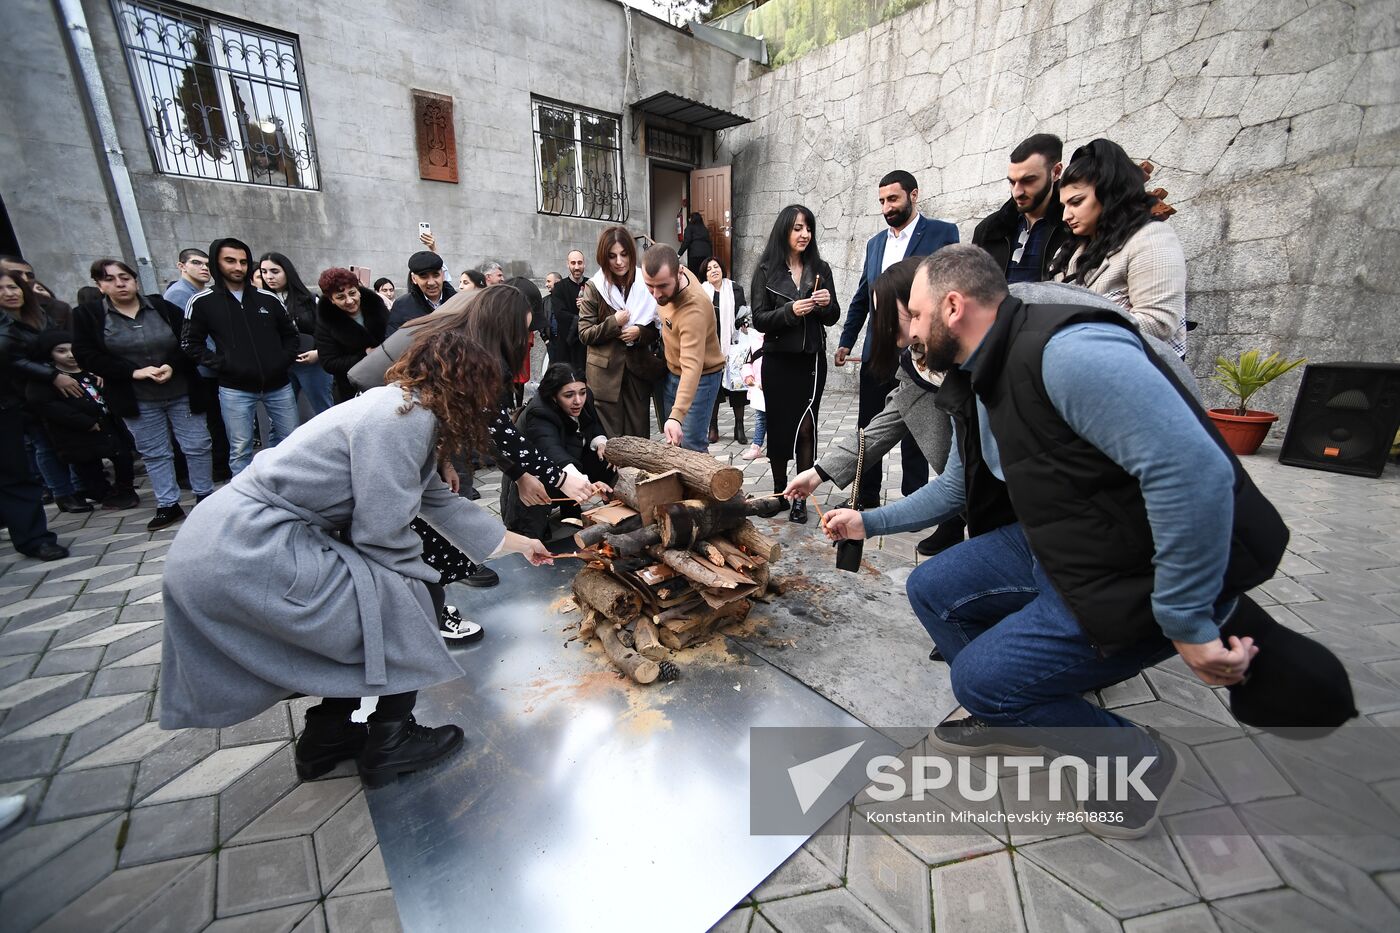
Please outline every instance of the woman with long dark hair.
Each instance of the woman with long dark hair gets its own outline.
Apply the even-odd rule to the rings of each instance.
[[[317,300],[304,283],[290,260],[280,252],[267,252],[261,256],[257,264],[263,279],[263,289],[275,295],[290,314],[299,332],[299,353],[287,374],[298,398],[305,397],[313,417],[331,406],[334,402],[332,395],[333,378],[320,364],[315,336],[317,325]]]
[[[25,404],[27,388],[31,382],[47,382],[60,392],[83,391],[76,381],[35,359],[40,334],[50,322],[24,277],[14,272],[0,270],[0,519],[8,530],[12,544],[19,553],[45,560],[57,560],[68,556],[68,550],[57,543],[57,538],[48,528],[42,504],[42,488],[35,478],[26,454],[26,431]]]
[[[306,713],[306,728],[296,745],[296,769],[303,780],[319,777],[343,760],[355,758],[363,781],[375,788],[453,753],[464,739],[458,726],[420,727],[412,716],[417,690],[463,676],[436,631],[437,607],[430,588],[439,575],[422,562],[422,542],[408,525],[420,515],[477,561],[499,552],[520,552],[536,565],[550,561],[542,543],[507,532],[495,517],[450,491],[436,473],[443,452],[485,443],[486,424],[500,388],[493,356],[456,330],[428,327],[388,373],[389,383],[325,412],[263,455],[193,514],[171,545],[164,571],[165,624],[160,696],[162,728],[223,727],[250,719],[295,692],[324,698]],[[366,727],[350,720],[364,694],[380,697]]]
[[[578,337],[587,350],[587,379],[596,401],[598,414],[609,436],[650,436],[649,402],[666,366],[655,353],[659,339],[657,304],[637,275],[637,249],[632,235],[625,227],[613,226],[601,231],[596,256],[600,268],[585,285],[579,297]]]
[[[607,439],[591,399],[585,377],[566,362],[550,365],[540,382],[538,392],[518,418],[519,427],[531,444],[567,473],[584,477],[590,481],[611,484],[616,480],[616,471],[603,460]],[[525,506],[514,483],[503,487],[501,498],[502,515],[509,529],[530,537],[543,538],[549,530],[550,506]],[[567,517],[579,517],[577,505],[566,503],[560,511]],[[549,487],[551,497],[559,497],[562,493]]]
[[[820,403],[826,381],[826,329],[840,319],[840,306],[835,297],[830,266],[821,259],[816,240],[815,217],[807,207],[794,204],[784,208],[775,222],[753,277],[750,295],[755,329],[765,334],[763,376],[767,416],[768,448],[776,492],[787,486],[787,465],[794,460],[799,472],[810,468],[815,460]],[[804,523],[808,520],[804,498],[792,502],[789,521]]]
[[[1064,219],[1074,236],[1051,261],[1050,274],[1054,280],[1081,285],[1120,304],[1130,313],[1144,333],[1169,343],[1184,360],[1186,349],[1186,273],[1184,253],[1175,232],[1167,223],[1154,219],[1152,209],[1159,199],[1145,191],[1147,176],[1117,143],[1100,138],[1076,149],[1060,180],[1059,195],[1064,207]]]
[[[937,409],[934,401],[944,373],[928,370],[921,351],[910,346],[908,302],[917,271],[925,257],[910,257],[893,264],[878,277],[872,290],[871,345],[864,363],[881,383],[897,383],[883,410],[864,428],[866,458],[878,461],[909,434],[936,472],[944,471],[952,442],[952,426],[947,414]],[[812,468],[799,474],[784,491],[791,499],[804,499],[826,480],[844,488],[856,478],[859,435],[848,435],[831,447]],[[945,522],[919,544],[919,553],[931,556],[963,540],[966,524],[959,518]]]

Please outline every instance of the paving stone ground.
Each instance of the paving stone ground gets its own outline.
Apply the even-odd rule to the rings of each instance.
[[[0,794],[24,793],[30,805],[22,821],[0,837],[0,930],[159,933],[262,931],[350,933],[398,929],[396,909],[363,794],[348,767],[331,780],[301,785],[294,775],[291,743],[308,699],[280,704],[256,719],[228,729],[163,732],[153,722],[161,636],[160,576],[174,529],[148,534],[150,494],[146,509],[49,517],[73,555],[53,564],[24,559],[0,543]],[[998,836],[972,827],[966,836],[909,836],[866,827],[863,803],[848,807],[714,928],[727,933],[804,933],[810,931],[1215,930],[1400,930],[1400,833],[1357,841],[1356,827],[1400,824],[1400,759],[1379,749],[1359,772],[1340,773],[1325,754],[1303,755],[1233,735],[1188,751],[1188,791],[1164,829],[1137,842],[1109,843],[1087,836]],[[1337,734],[1342,742],[1371,726],[1400,726],[1400,469],[1374,480],[1281,467],[1268,447],[1245,465],[1288,520],[1294,535],[1281,573],[1256,594],[1278,620],[1331,646],[1351,671],[1363,717]],[[1232,722],[1227,708],[1176,661],[1101,693],[1099,701],[1143,723]],[[822,412],[822,442],[855,429],[855,397],[833,393]],[[712,450],[744,468],[750,490],[768,492],[767,461],[740,461],[743,448],[729,440]],[[1344,835],[1282,836],[1269,827],[1310,807],[1305,816]],[[918,536],[906,533],[873,544],[912,562]],[[484,503],[494,509],[501,476],[487,471],[476,478]],[[885,496],[899,497],[898,463],[886,465]],[[1325,807],[1302,796],[1321,786]],[[727,407],[720,420],[726,440],[732,424]]]

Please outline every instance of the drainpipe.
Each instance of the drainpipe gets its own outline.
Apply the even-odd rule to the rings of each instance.
[[[99,135],[107,175],[116,196],[116,211],[134,254],[135,264],[143,294],[159,292],[158,285],[127,164],[120,146],[113,116],[103,83],[85,14],[80,0],[54,0],[71,44],[71,50],[77,61],[81,87],[84,92],[90,115]]]

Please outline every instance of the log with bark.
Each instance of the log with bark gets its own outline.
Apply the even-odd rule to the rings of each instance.
[[[660,530],[662,544],[668,548],[689,548],[697,542],[721,532],[738,528],[746,519],[745,499],[735,497],[727,502],[713,503],[692,499],[662,505],[657,508],[657,524]]]
[[[610,620],[626,623],[638,617],[642,610],[642,598],[635,592],[606,571],[590,567],[579,572],[573,580],[573,593],[581,607],[591,607]]]
[[[659,633],[662,645],[673,650],[680,650],[704,640],[713,635],[716,629],[722,626],[740,623],[747,618],[751,605],[748,600],[740,600],[721,608],[713,610],[692,620],[695,624],[685,627],[680,632],[669,628],[662,628]]]
[[[728,534],[730,541],[742,548],[750,554],[755,555],[770,563],[779,559],[781,555],[781,548],[780,544],[761,532],[750,521],[745,521],[736,529]]]
[[[699,541],[692,548],[706,560],[718,566],[726,566],[726,560],[722,551],[716,546],[709,541]]]
[[[598,523],[583,529],[573,536],[575,543],[579,549],[589,549],[602,542],[606,535],[627,533],[641,528],[643,524],[641,516],[637,515],[628,518],[617,524]]]
[[[596,633],[606,655],[614,665],[638,683],[647,684],[656,680],[661,675],[657,663],[624,646],[618,637],[616,624],[609,621],[598,624]]]
[[[664,660],[667,655],[666,651],[659,641],[659,633],[654,623],[649,619],[641,617],[634,624],[634,648],[637,652],[650,660],[659,661]]]
[[[639,513],[644,524],[652,524],[655,520],[655,510],[657,506],[683,499],[685,495],[681,475],[674,470],[654,476],[634,467],[624,467],[618,471],[618,478],[613,487],[614,496]]]
[[[657,528],[653,526],[649,526],[621,535],[609,534],[604,536],[604,543],[615,551],[619,556],[634,557],[643,554],[652,546],[660,543],[660,534]]]
[[[703,587],[731,589],[754,584],[752,579],[727,567],[720,567],[699,559],[692,552],[674,549],[665,549],[658,545],[650,550],[652,554],[684,576]]]
[[[629,436],[619,436],[609,440],[605,449],[605,457],[609,463],[619,467],[636,467],[654,475],[674,470],[678,473],[687,489],[722,502],[733,497],[742,490],[743,472],[735,467],[723,464],[707,454],[671,446],[644,438]]]
[[[766,564],[762,557],[745,553],[727,539],[720,535],[705,542],[720,552],[727,565],[742,572]]]

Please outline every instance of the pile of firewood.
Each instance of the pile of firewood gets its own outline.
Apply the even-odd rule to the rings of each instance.
[[[613,665],[640,684],[676,677],[679,672],[672,653],[705,642],[724,627],[745,621],[754,600],[766,599],[772,590],[771,564],[780,557],[780,544],[760,532],[748,518],[775,515],[782,504],[775,498],[746,499],[742,493],[742,472],[705,455],[632,436],[609,439],[604,456],[620,470],[612,503],[584,513],[585,526],[575,537],[579,556],[589,561],[573,582],[573,597],[582,614],[578,636],[585,640],[596,637]]]

